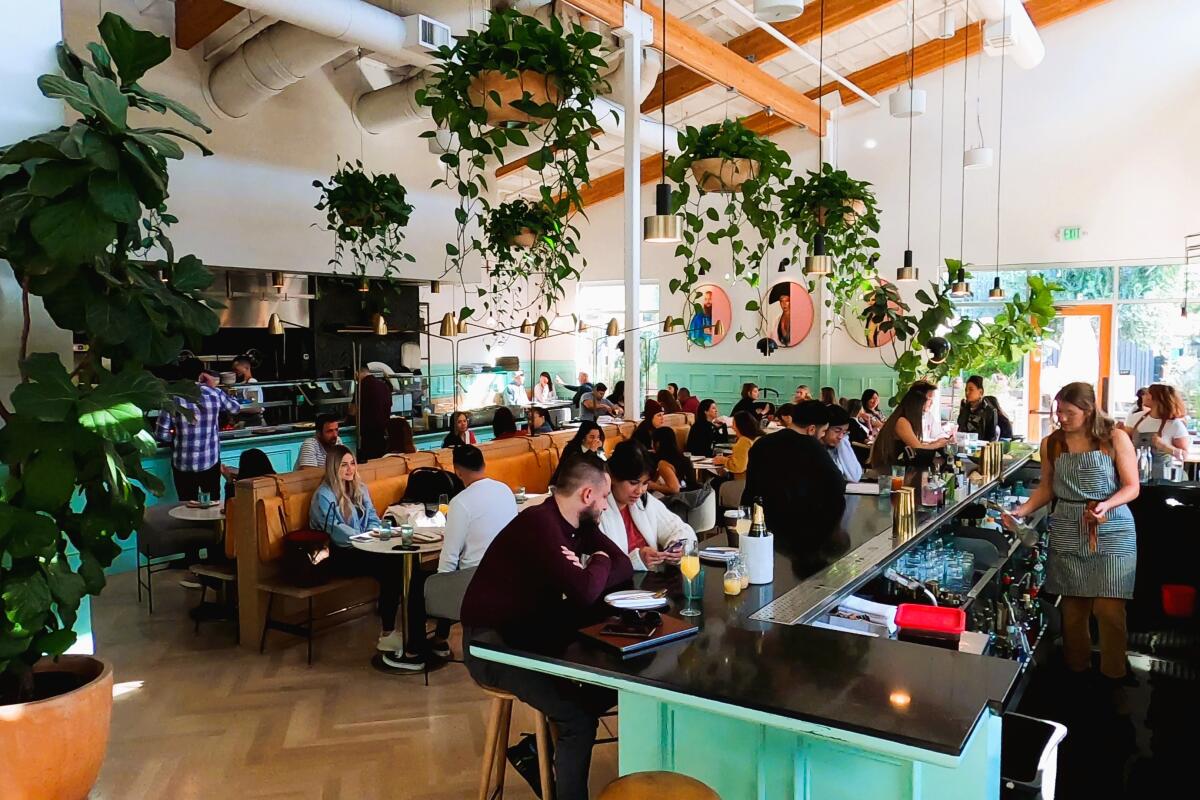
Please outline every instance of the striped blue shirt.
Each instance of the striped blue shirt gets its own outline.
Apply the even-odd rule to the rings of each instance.
[[[226,393],[206,385],[200,385],[200,400],[199,404],[178,397],[174,398],[177,408],[191,410],[194,414],[194,420],[190,421],[179,411],[159,415],[156,430],[156,438],[160,441],[173,444],[172,465],[183,472],[202,472],[214,466],[220,458],[219,421],[221,410],[236,415],[240,410],[240,404]]]

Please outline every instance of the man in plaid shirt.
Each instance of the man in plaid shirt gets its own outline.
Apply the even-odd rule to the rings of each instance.
[[[221,410],[235,416],[240,410],[240,404],[226,393],[216,388],[219,379],[213,373],[197,369],[200,392],[199,404],[175,398],[176,407],[191,409],[195,416],[191,422],[179,411],[159,415],[155,437],[160,441],[173,444],[172,462],[174,483],[179,501],[196,500],[200,490],[206,490],[212,498],[219,499],[221,489],[219,423]]]

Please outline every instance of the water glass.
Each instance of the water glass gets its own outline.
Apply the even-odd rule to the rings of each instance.
[[[705,582],[705,571],[703,568],[693,577],[684,581],[684,598],[690,601],[703,599]]]
[[[413,526],[408,523],[404,523],[400,527],[401,542],[403,546],[411,546],[413,542],[414,532]]]
[[[379,535],[380,541],[390,541],[393,532],[392,527],[392,522],[388,519],[385,518],[380,521]]]
[[[525,486],[518,486],[516,490],[516,500],[519,502],[523,502],[527,499],[526,490]]]
[[[199,503],[203,505],[207,505],[210,501],[210,495],[208,491],[204,489],[199,489],[197,495],[197,499]]]
[[[892,489],[892,479],[890,474],[883,474],[878,477],[879,495],[885,497],[890,496]]]

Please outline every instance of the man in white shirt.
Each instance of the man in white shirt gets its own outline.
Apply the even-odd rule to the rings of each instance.
[[[862,467],[855,455],[851,444],[846,435],[851,421],[848,412],[839,405],[827,406],[828,426],[819,438],[828,449],[831,458],[845,479],[850,482],[858,482],[862,476]]]
[[[531,402],[524,386],[524,379],[523,372],[518,371],[513,376],[512,383],[507,386],[504,393],[505,405],[512,406],[529,406]]]
[[[314,437],[304,441],[301,445],[296,465],[297,469],[305,467],[325,467],[328,453],[333,447],[342,444],[339,435],[339,419],[332,414],[322,414],[317,416]]]
[[[497,535],[518,513],[513,492],[506,484],[484,476],[485,463],[482,451],[472,445],[460,445],[453,450],[453,468],[466,487],[451,500],[445,528],[443,545],[437,571],[441,573],[474,568],[480,563],[488,547]]]

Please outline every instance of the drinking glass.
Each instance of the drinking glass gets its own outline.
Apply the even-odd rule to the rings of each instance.
[[[444,493],[439,495],[438,503],[439,505],[439,510],[444,516],[449,512],[449,495]]]
[[[210,496],[208,491],[201,488],[198,492],[197,497],[198,503],[203,505],[207,505],[210,500]]]
[[[736,564],[731,561],[727,566],[726,570],[723,577],[723,589],[725,595],[732,596],[737,596],[742,590],[740,571]]]
[[[749,506],[740,506],[740,515],[735,524],[735,530],[739,536],[744,536],[748,534],[752,525],[751,514],[751,510]]]
[[[684,595],[687,601],[684,609],[680,612],[684,616],[697,616],[701,614],[699,610],[692,608],[690,601],[703,599],[704,574],[698,554],[698,545],[696,541],[689,541],[685,543],[680,561],[680,569],[684,579]]]
[[[523,502],[527,499],[526,490],[525,486],[518,486],[516,490],[516,498],[518,502]]]
[[[389,541],[392,536],[392,524],[390,520],[386,518],[380,520],[379,537],[381,541]]]
[[[400,527],[401,542],[403,546],[412,546],[414,535],[414,529],[412,525],[408,523],[404,523]]]

